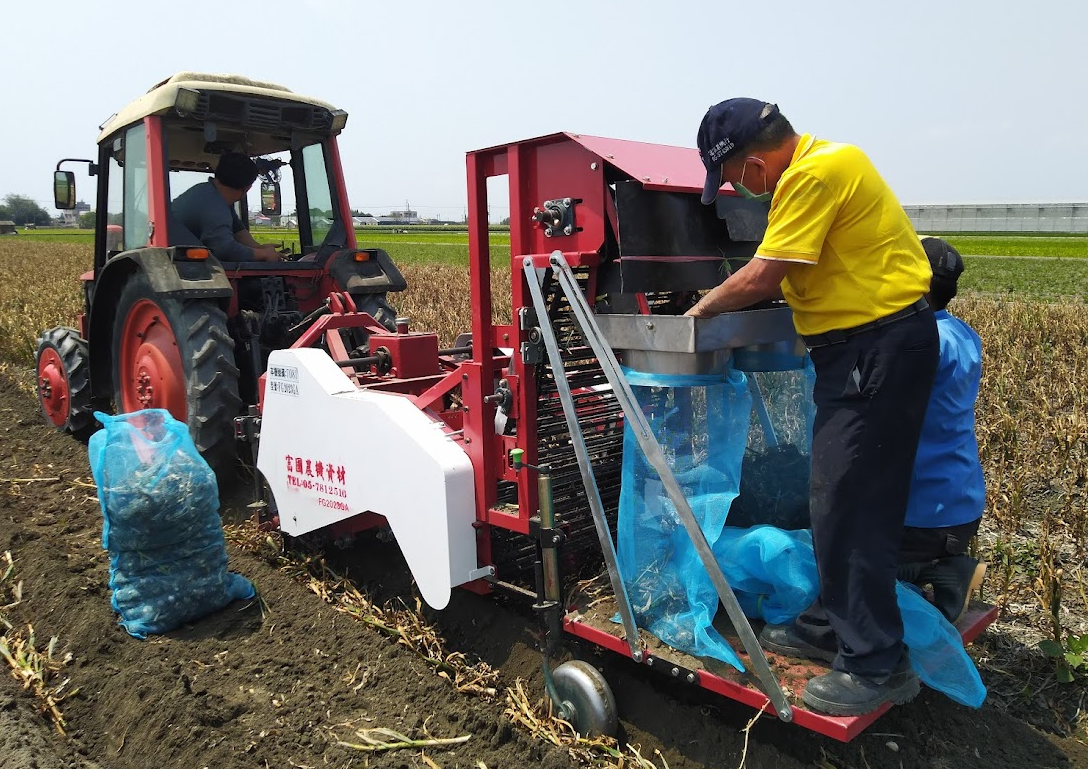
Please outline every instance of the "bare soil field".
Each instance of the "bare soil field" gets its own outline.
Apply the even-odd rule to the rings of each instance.
[[[763,717],[745,732],[752,711],[712,696],[679,688],[630,663],[574,645],[570,651],[601,666],[616,692],[621,718],[621,737],[614,747],[573,742],[531,708],[542,695],[534,619],[526,607],[461,591],[444,611],[400,612],[407,629],[397,632],[338,598],[305,566],[288,562],[251,529],[231,529],[230,567],[255,581],[261,600],[237,603],[188,627],[141,642],[125,634],[109,604],[107,554],[101,549],[101,519],[83,445],[45,429],[31,397],[12,380],[0,381],[0,553],[9,551],[22,586],[21,602],[6,611],[14,626],[33,624],[39,648],[56,635],[56,656],[72,654],[54,680],[67,680],[57,705],[64,718],[64,736],[41,711],[41,702],[3,668],[0,672],[0,763],[5,769],[195,767],[515,767],[538,765],[557,769],[595,763],[649,768],[746,767],[1088,767],[1088,747],[1060,734],[1062,719],[1048,710],[1045,697],[1014,706],[998,695],[974,712],[927,690],[909,706],[895,708],[848,746]],[[330,568],[350,576],[356,608],[364,595],[376,607],[402,596],[415,607],[410,581],[394,545],[371,540],[337,556]],[[985,635],[975,651],[987,684],[1000,690],[1003,672],[987,662],[1016,640],[999,630]],[[410,641],[429,624],[444,641],[444,650],[421,651]],[[380,729],[392,730],[419,744],[398,749],[366,750],[368,738],[388,744],[399,741]],[[238,516],[247,500],[243,483],[224,502],[224,517]]]

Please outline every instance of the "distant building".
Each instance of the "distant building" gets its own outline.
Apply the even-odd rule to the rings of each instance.
[[[378,224],[385,225],[394,225],[417,224],[420,222],[418,212],[412,210],[406,209],[404,210],[394,210],[383,216],[378,217]]]
[[[353,219],[353,223],[358,226],[373,226],[379,224],[378,218],[371,216],[355,216]]]
[[[91,211],[91,207],[83,201],[77,201],[74,208],[70,210],[65,210],[61,212],[62,226],[67,227],[79,227],[80,215]]]
[[[1046,202],[1040,203],[924,204],[903,206],[916,231],[922,233],[988,232],[1023,232],[1088,233],[1088,202]]]

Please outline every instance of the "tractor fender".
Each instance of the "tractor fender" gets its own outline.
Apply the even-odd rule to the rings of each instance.
[[[404,291],[407,287],[407,282],[386,251],[376,248],[370,249],[344,249],[333,254],[326,260],[325,267],[339,286],[354,297],[367,294],[381,294]],[[356,259],[357,254],[363,258]]]
[[[231,285],[221,264],[213,256],[203,260],[175,260],[176,249],[151,247],[123,252],[110,259],[99,272],[95,284],[89,315],[89,342],[92,391],[97,397],[112,397],[112,331],[121,292],[132,275],[141,272],[146,275],[155,293],[184,298],[216,298],[225,308],[232,294]]]

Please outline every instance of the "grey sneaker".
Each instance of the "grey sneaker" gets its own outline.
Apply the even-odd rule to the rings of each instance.
[[[885,703],[903,704],[913,699],[920,691],[920,681],[910,667],[909,657],[905,656],[892,674],[879,677],[866,677],[851,673],[835,670],[809,680],[802,695],[803,702],[814,710],[834,716],[859,716],[872,712]]]
[[[762,630],[759,637],[760,645],[766,650],[789,657],[813,659],[828,662],[833,662],[837,655],[837,649],[829,650],[816,646],[805,641],[796,634],[791,625],[767,625]]]

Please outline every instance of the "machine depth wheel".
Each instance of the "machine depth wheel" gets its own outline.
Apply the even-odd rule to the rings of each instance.
[[[238,392],[239,373],[234,361],[233,342],[227,331],[225,313],[214,300],[187,300],[154,293],[146,276],[137,272],[126,284],[119,299],[112,340],[114,404],[118,414],[149,408],[166,408],[176,419],[187,423],[197,449],[217,472],[225,469],[235,456],[234,418],[240,413],[241,402]]]
[[[87,342],[73,328],[57,327],[44,332],[37,342],[36,364],[39,402],[46,420],[58,429],[82,440],[90,436],[95,426],[91,401]]]
[[[617,707],[613,693],[603,675],[594,667],[585,661],[573,660],[559,665],[552,673],[556,692],[560,700],[571,712],[569,720],[579,734],[586,736],[601,735],[614,736],[618,727]]]

